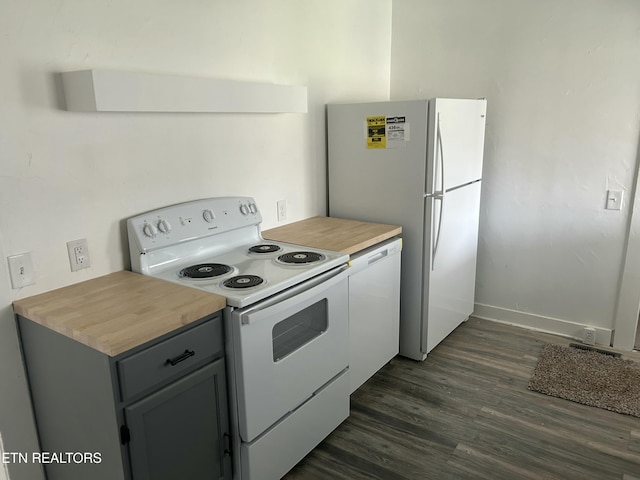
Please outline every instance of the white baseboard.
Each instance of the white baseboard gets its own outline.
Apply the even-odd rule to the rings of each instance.
[[[596,330],[595,344],[610,346],[612,337],[612,330],[592,325],[585,324],[513,310],[509,309],[476,303],[473,316],[479,318],[530,329],[536,331],[558,335],[582,341],[583,337],[583,328],[590,327]]]

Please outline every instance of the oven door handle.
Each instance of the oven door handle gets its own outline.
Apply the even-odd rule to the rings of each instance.
[[[343,266],[316,276],[311,279],[291,288],[280,294],[278,294],[244,310],[242,308],[233,313],[238,314],[241,318],[241,323],[247,325],[252,324],[252,316],[256,313],[271,307],[276,304],[283,302],[295,296],[301,295],[323,284],[327,288],[342,280],[342,274],[350,268],[348,263]]]

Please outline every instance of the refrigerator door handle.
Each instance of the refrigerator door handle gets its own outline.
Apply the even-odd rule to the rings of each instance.
[[[440,118],[438,112],[437,121],[437,147],[439,152],[440,174],[440,188],[438,193],[444,196],[445,190],[445,172],[444,163],[443,146],[441,130],[440,125]]]
[[[434,200],[433,207],[435,210],[435,201],[440,201],[440,206],[437,223],[437,231],[434,243],[433,244],[432,254],[431,269],[432,271],[435,270],[435,265],[436,257],[438,249],[440,242],[442,221],[444,206],[444,193],[439,195],[434,195],[433,198]]]
[[[442,220],[445,203],[445,184],[444,165],[443,146],[440,125],[440,118],[438,113],[437,120],[437,147],[439,152],[440,168],[440,175],[441,183],[439,192],[433,196],[434,200],[434,209],[435,207],[435,200],[440,200],[440,206],[437,224],[437,231],[435,240],[433,244],[431,267],[432,272],[435,268],[435,261],[440,241]]]

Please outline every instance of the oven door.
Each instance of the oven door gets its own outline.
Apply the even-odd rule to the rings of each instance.
[[[238,426],[241,439],[245,442],[250,442],[280,419],[301,405],[348,366],[348,300],[347,265],[321,275],[252,306],[232,311],[230,325],[233,337],[233,359],[238,410]]]

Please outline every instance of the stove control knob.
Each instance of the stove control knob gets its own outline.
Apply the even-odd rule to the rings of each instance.
[[[202,215],[204,219],[207,223],[211,223],[215,219],[215,215],[213,211],[211,209],[207,209],[202,212]]]
[[[151,224],[147,223],[146,222],[143,226],[143,231],[144,235],[148,237],[153,238],[157,235],[158,231],[157,231],[156,227]]]
[[[249,213],[249,207],[245,204],[241,204],[240,208],[240,212],[244,215],[248,215]]]
[[[169,222],[164,219],[160,219],[157,225],[157,226],[160,231],[164,234],[168,234],[171,230],[171,226]]]
[[[250,204],[249,205],[249,209],[252,214],[256,214],[258,210],[256,204],[252,203]]]

